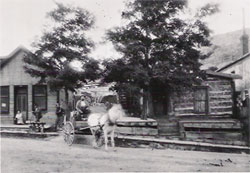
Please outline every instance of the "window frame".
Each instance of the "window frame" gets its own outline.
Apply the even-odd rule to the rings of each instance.
[[[45,108],[41,109],[43,111],[47,111],[48,107],[48,98],[47,89],[47,85],[33,85],[32,88],[32,110],[34,110],[35,102],[35,98],[41,97],[45,97]],[[45,95],[40,96],[36,96],[35,93],[35,88],[38,87],[44,87],[46,92],[45,91]]]
[[[193,99],[194,113],[199,114],[203,114],[208,115],[209,111],[209,100],[208,87],[206,86],[196,86],[198,87],[194,87],[193,94]],[[200,112],[197,110],[196,109],[195,103],[199,101],[204,101],[202,100],[197,100],[195,96],[195,92],[198,90],[205,90],[205,95],[206,99],[204,100],[205,102],[205,112]]]
[[[2,92],[2,88],[5,88],[3,87],[8,88],[8,94],[6,95],[2,95],[2,94],[1,92],[0,95],[1,101],[0,102],[2,105],[2,98],[7,98],[7,111],[3,111],[1,107],[1,114],[9,114],[10,112],[10,86],[0,86],[0,91]]]

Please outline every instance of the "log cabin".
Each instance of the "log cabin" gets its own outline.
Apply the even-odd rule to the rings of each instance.
[[[159,135],[177,137],[181,139],[188,140],[207,142],[226,144],[244,145],[246,144],[243,140],[242,129],[242,125],[239,120],[235,116],[235,86],[234,79],[241,79],[240,75],[230,74],[208,71],[206,73],[206,77],[199,86],[195,86],[191,89],[187,91],[181,92],[181,94],[174,93],[171,97],[171,105],[167,115],[159,117],[155,117],[158,121]]]
[[[241,77],[237,75],[220,73],[216,72],[208,71],[206,73],[206,79],[202,81],[201,85],[197,86],[194,86],[191,90],[183,92],[181,96],[175,95],[173,97],[173,109],[175,116],[180,117],[190,116],[194,116],[223,117],[233,117],[234,99],[234,94],[235,88],[233,79],[240,79]]]
[[[225,144],[245,145],[242,133],[242,125],[238,119],[235,116],[234,107],[235,109],[235,86],[234,79],[241,79],[241,76],[233,74],[229,74],[207,71],[206,75],[201,84],[185,91],[169,93],[166,88],[159,89],[152,92],[152,103],[153,113],[150,118],[157,121],[158,129],[157,135],[160,137],[172,139],[181,139],[186,140],[207,142]]]

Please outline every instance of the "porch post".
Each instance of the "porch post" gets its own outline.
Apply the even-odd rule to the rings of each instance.
[[[9,115],[14,117],[15,116],[14,113],[15,115],[14,108],[14,102],[15,102],[14,98],[15,100],[14,95],[14,85],[10,85],[9,88]]]
[[[31,120],[32,114],[32,110],[33,112],[32,107],[32,86],[30,83],[28,86],[28,120]]]

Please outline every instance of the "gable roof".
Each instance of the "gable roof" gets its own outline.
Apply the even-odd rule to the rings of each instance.
[[[15,58],[17,54],[21,52],[30,53],[31,53],[29,50],[22,46],[18,46],[15,50],[10,53],[9,55],[0,57],[0,67],[1,69],[13,59],[14,59],[14,56]]]
[[[220,77],[232,79],[242,79],[242,76],[234,74],[230,74],[219,72],[215,72],[207,70],[206,73],[208,75]]]
[[[250,58],[250,52],[246,54],[240,58],[224,66],[217,70],[215,71],[217,72],[221,72],[221,71],[230,67],[248,58]]]

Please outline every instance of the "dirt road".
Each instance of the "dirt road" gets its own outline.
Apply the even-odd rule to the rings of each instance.
[[[117,151],[106,151],[103,149],[94,149],[89,145],[75,144],[69,148],[63,141],[61,137],[47,139],[24,139],[20,138],[16,139],[12,138],[1,138],[1,173],[13,173],[56,172],[64,172],[68,173],[83,172],[100,172],[143,171],[141,172],[149,171],[153,172],[158,171],[250,171],[250,155],[244,154],[213,153],[207,152],[185,151],[169,150],[171,149],[161,150],[144,149],[134,148],[117,148]]]

